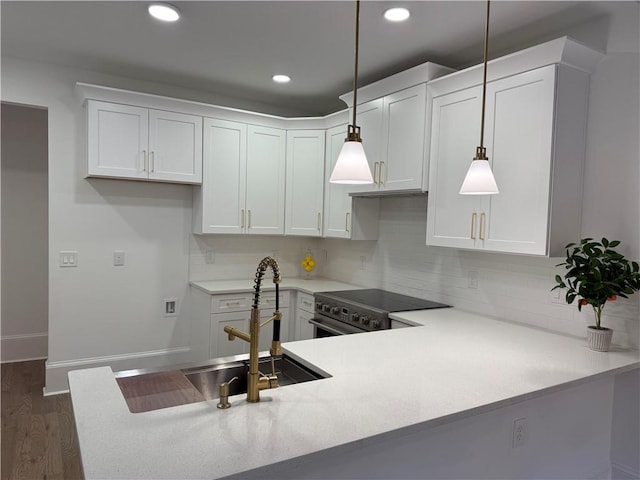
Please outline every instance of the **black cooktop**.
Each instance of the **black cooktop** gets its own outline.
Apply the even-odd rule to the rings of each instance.
[[[316,295],[329,296],[337,302],[345,302],[356,303],[388,312],[395,312],[417,310],[440,308],[449,307],[449,305],[386,291],[378,289],[360,289],[356,290],[335,291],[319,293]]]

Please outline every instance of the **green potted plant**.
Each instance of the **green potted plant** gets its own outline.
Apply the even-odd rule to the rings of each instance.
[[[587,305],[591,305],[595,314],[595,325],[588,327],[587,339],[589,347],[598,351],[609,351],[613,330],[601,326],[601,319],[602,311],[607,301],[614,301],[619,297],[626,297],[640,290],[640,268],[637,262],[630,262],[621,254],[613,249],[621,243],[616,240],[610,241],[603,237],[599,243],[590,238],[583,238],[579,244],[571,243],[566,246],[566,260],[555,266],[563,266],[569,271],[563,276],[555,275],[556,286],[551,290],[560,289],[566,289],[566,303],[571,304],[578,298],[578,310]]]

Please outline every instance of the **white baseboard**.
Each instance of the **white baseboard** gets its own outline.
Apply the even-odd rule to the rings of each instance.
[[[616,463],[612,463],[612,467],[611,480],[636,480],[640,479],[640,472],[630,467]]]
[[[68,371],[107,366],[111,367],[114,372],[123,370],[151,368],[187,363],[191,361],[192,353],[190,347],[179,347],[173,348],[109,356],[96,357],[62,361],[46,361],[46,384],[44,392],[45,396],[68,392],[69,387],[67,377]]]
[[[34,334],[10,335],[0,337],[0,363],[8,363],[46,358],[48,347],[48,333],[36,333]]]

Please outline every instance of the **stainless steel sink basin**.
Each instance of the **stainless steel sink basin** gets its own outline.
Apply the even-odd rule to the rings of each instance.
[[[182,369],[181,371],[193,386],[208,400],[219,398],[219,387],[224,381],[228,382],[234,377],[239,377],[229,385],[229,396],[246,393],[247,389],[248,360],[238,360],[226,363]],[[279,385],[283,386],[326,378],[329,376],[305,366],[285,354],[284,356],[274,359],[275,370]],[[259,369],[262,374],[271,375],[271,357],[262,357],[260,361]]]

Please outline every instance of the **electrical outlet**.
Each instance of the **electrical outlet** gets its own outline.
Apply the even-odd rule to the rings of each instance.
[[[125,252],[123,251],[114,251],[113,254],[113,265],[116,266],[124,266],[125,264]]]
[[[527,421],[526,417],[515,419],[514,424],[513,431],[512,448],[517,448],[522,446],[526,443],[528,434],[527,427]]]
[[[205,263],[210,264],[216,263],[215,262],[215,252],[212,250],[206,250],[205,253]]]
[[[177,299],[175,298],[168,298],[170,299],[165,299],[163,300],[164,304],[163,316],[166,317],[175,317],[177,314]]]
[[[59,267],[77,267],[78,257],[78,251],[59,251]]]
[[[470,270],[469,272],[468,270],[468,288],[473,289],[477,289],[478,287],[478,272],[474,270]]]
[[[366,270],[366,256],[360,256],[360,270]]]

